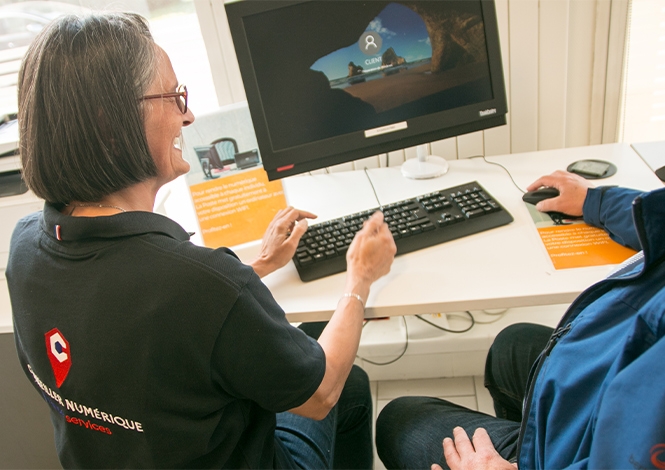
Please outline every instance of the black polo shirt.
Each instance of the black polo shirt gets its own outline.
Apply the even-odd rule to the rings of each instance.
[[[318,344],[286,321],[284,313],[250,266],[243,265],[229,249],[208,249],[190,243],[188,234],[172,220],[154,213],[131,212],[105,217],[90,218],[65,216],[48,203],[42,211],[20,220],[13,234],[7,273],[18,353],[25,373],[50,406],[59,457],[64,467],[269,468],[288,465],[278,457],[283,451],[274,440],[275,414],[303,404],[319,386],[325,371],[325,355]]]

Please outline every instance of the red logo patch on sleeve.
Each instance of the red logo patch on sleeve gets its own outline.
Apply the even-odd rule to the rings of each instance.
[[[660,469],[665,469],[665,461],[660,457],[663,457],[665,453],[665,443],[655,444],[651,449],[651,462],[655,468]]]
[[[56,386],[59,388],[66,378],[71,366],[71,355],[70,346],[68,342],[56,327],[45,334],[45,338],[47,353],[49,360],[50,361],[56,382]]]

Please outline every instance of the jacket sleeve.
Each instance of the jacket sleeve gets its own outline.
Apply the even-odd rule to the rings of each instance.
[[[596,422],[593,442],[587,464],[587,468],[665,468],[665,389],[662,385],[662,379],[665,375],[665,338],[661,335],[659,340],[627,367],[619,373],[608,387],[598,411],[598,418]]]
[[[589,189],[584,203],[583,210],[584,221],[590,225],[602,228],[607,231],[613,240],[625,246],[638,250],[642,249],[634,223],[633,218],[632,203],[638,195],[644,194],[640,191],[610,186]]]

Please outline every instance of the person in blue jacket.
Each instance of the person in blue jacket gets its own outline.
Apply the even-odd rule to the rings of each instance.
[[[580,468],[614,469],[665,468],[665,319],[665,188],[647,192],[609,186],[594,188],[584,179],[571,173],[560,171],[536,180],[527,190],[544,186],[555,187],[561,192],[558,197],[542,201],[536,207],[543,212],[554,211],[583,216],[586,223],[605,229],[615,241],[639,251],[605,279],[588,288],[571,305],[555,330],[541,325],[517,324],[504,329],[496,338],[488,354],[485,373],[485,384],[493,398],[496,417],[461,407],[443,400],[425,397],[405,397],[392,401],[381,411],[376,424],[377,453],[387,468],[516,469],[538,468],[547,469]]]

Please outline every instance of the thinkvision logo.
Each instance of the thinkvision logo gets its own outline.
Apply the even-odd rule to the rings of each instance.
[[[488,109],[479,111],[479,116],[483,117],[484,116],[493,115],[491,114],[496,114],[497,112],[496,108],[490,108],[492,109]]]

